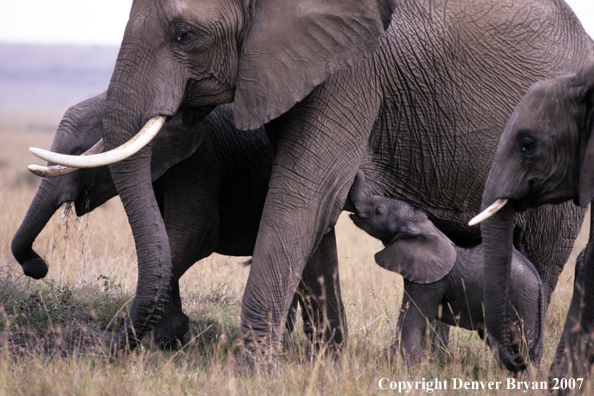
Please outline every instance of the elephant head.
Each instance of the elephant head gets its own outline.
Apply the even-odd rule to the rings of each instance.
[[[22,265],[25,275],[38,279],[45,277],[48,271],[48,265],[32,248],[33,242],[58,208],[64,204],[73,204],[78,217],[92,211],[118,194],[107,166],[79,170],[57,166],[52,166],[43,169],[44,178],[33,201],[30,206],[24,219],[13,239],[11,248],[15,259]],[[55,134],[51,149],[53,152],[77,155],[100,146],[103,139],[103,117],[106,94],[102,94],[73,106],[67,110]],[[155,181],[171,167],[191,155],[200,144],[208,128],[207,123],[198,123],[191,129],[185,127],[180,113],[169,120],[155,139],[155,143],[152,147],[151,180]],[[229,112],[226,117],[231,116],[232,107],[218,109],[217,113]],[[199,121],[207,114],[195,115],[195,122]]]
[[[225,1],[205,0],[134,0],[108,92],[103,120],[106,148],[112,149],[130,140],[142,125],[155,118],[157,124],[179,111],[186,114],[194,110],[234,101],[234,123],[242,129],[253,129],[283,114],[331,75],[365,58],[379,46],[379,38],[388,26],[395,4],[395,0],[337,0],[315,1],[291,0],[229,0]],[[126,326],[127,336],[121,331],[118,343],[132,339],[148,330],[159,316],[169,284],[170,248],[165,229],[150,183],[150,149],[142,149],[136,153],[124,150],[124,155],[108,159],[113,161],[132,156],[111,166],[111,174],[126,211],[136,243],[139,272],[138,287]],[[70,162],[64,158],[44,156],[46,160],[64,165],[82,166],[107,164],[92,159]]]
[[[376,263],[385,269],[401,274],[403,278],[415,283],[423,284],[436,282],[446,276],[453,268],[456,262],[456,252],[452,243],[428,218],[424,212],[403,201],[375,195],[364,194],[365,175],[359,169],[350,193],[351,200],[356,209],[350,217],[357,226],[384,243],[385,248],[375,255]]]
[[[75,210],[79,216],[92,210],[116,195],[115,187],[112,182],[107,167],[92,169],[85,169],[53,178],[44,178],[28,210],[26,215],[12,241],[11,247],[13,255],[18,262],[22,265],[25,275],[38,279],[45,277],[48,271],[48,265],[32,248],[32,244],[57,209],[64,204],[74,203]],[[105,93],[96,97],[82,102],[68,109],[60,123],[50,149],[54,152],[78,155],[88,150],[103,137],[102,124],[103,106],[105,99]],[[89,195],[95,199],[89,200]]]
[[[524,358],[510,346],[510,313],[506,309],[509,296],[509,283],[515,212],[549,203],[553,204],[573,199],[575,203],[585,206],[594,198],[594,140],[591,135],[594,128],[594,62],[583,67],[574,75],[535,83],[525,94],[511,116],[501,136],[492,166],[486,182],[482,200],[483,213],[471,221],[471,225],[483,221],[481,225],[485,259],[485,284],[485,303],[486,325],[490,335],[499,343],[501,360],[511,370],[522,370],[525,366]]]

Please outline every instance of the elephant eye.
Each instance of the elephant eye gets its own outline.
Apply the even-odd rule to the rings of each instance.
[[[375,215],[381,217],[384,215],[386,210],[384,206],[377,206],[375,209]]]
[[[179,25],[174,28],[173,32],[172,37],[173,42],[177,44],[182,44],[187,41],[190,35],[189,31],[185,26],[181,26]]]
[[[536,149],[537,145],[536,141],[533,137],[528,135],[523,135],[520,139],[519,143],[520,151],[523,156],[527,156],[533,154]]]
[[[180,30],[176,32],[175,39],[176,41],[181,43],[182,42],[186,40],[188,35],[187,31],[183,30]]]

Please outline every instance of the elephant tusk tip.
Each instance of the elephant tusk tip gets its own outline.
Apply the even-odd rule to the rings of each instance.
[[[34,174],[40,177],[44,177],[45,173],[46,167],[41,166],[32,164],[28,166],[29,171]]]
[[[33,147],[29,147],[29,151],[34,155],[39,158],[44,159],[42,156],[44,155],[43,153],[47,151],[39,148]]]
[[[491,217],[506,205],[509,199],[502,199],[498,199],[492,204],[487,208],[480,213],[469,221],[468,225],[473,226],[478,224]]]
[[[487,218],[483,212],[481,212],[481,213],[477,215],[468,222],[469,227],[470,226],[474,226],[479,224]]]
[[[59,166],[61,165],[46,166],[42,166],[33,164],[28,166],[29,171],[36,175],[40,177],[55,177],[65,175],[74,172],[78,170],[78,168]]]

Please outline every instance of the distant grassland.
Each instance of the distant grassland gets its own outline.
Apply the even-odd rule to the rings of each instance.
[[[57,212],[33,246],[51,264],[47,280],[35,281],[21,276],[22,271],[10,253],[10,242],[32,199],[39,181],[26,171],[26,165],[35,161],[26,148],[32,145],[49,148],[53,134],[32,131],[25,132],[0,130],[0,199],[4,206],[0,214],[0,395],[163,395],[167,394],[230,395],[361,395],[395,393],[378,389],[378,381],[382,378],[399,381],[449,380],[459,378],[466,381],[505,381],[511,374],[499,368],[485,344],[472,332],[453,328],[447,358],[441,362],[430,357],[428,362],[406,369],[402,362],[388,362],[381,358],[382,351],[394,341],[402,290],[401,277],[376,266],[372,256],[382,245],[356,228],[346,216],[342,216],[337,227],[341,281],[348,322],[349,340],[340,360],[310,354],[299,321],[293,336],[293,348],[269,364],[247,373],[239,362],[240,343],[239,316],[242,294],[250,268],[239,264],[245,259],[214,255],[198,263],[182,278],[181,286],[184,309],[193,321],[186,345],[177,350],[161,351],[147,342],[126,359],[115,361],[107,357],[108,344],[118,328],[134,294],[136,279],[136,259],[132,237],[120,202],[116,198],[86,217],[62,219]],[[544,381],[561,332],[572,289],[574,253],[560,279],[548,312],[542,373],[533,369],[515,379],[526,381]],[[461,390],[435,392],[441,394],[508,394],[504,392]],[[547,394],[543,391],[529,391],[528,394]],[[582,247],[586,240],[583,235],[578,243]],[[411,394],[425,394],[421,389]]]

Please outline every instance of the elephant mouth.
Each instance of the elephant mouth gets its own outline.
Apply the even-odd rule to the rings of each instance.
[[[83,216],[85,214],[90,212],[90,201],[86,196],[86,194],[82,193],[84,194],[79,194],[79,195],[73,202],[75,210],[76,215],[79,217]]]
[[[390,241],[393,237],[392,233],[371,223],[368,217],[363,215],[352,214],[348,215],[356,226],[364,231],[371,236],[375,238],[380,240],[385,246],[389,245]]]
[[[365,216],[360,215],[353,213],[349,215],[349,216],[355,225],[359,228],[363,230],[373,236],[375,236],[374,234],[374,230],[372,230],[369,224],[368,218]]]
[[[61,217],[63,219],[69,217],[72,212],[74,204],[74,202],[72,201],[67,201],[62,204]]]
[[[355,225],[361,228],[367,221],[367,217],[365,216],[353,213],[349,215],[350,219],[354,222]]]
[[[110,185],[107,187],[94,187],[94,186],[84,189],[76,198],[73,202],[76,214],[79,217],[89,213],[112,198],[117,195],[115,188]]]
[[[514,211],[517,212],[522,212],[536,205],[531,205],[528,200],[514,200],[513,202],[512,200],[514,207]]]

